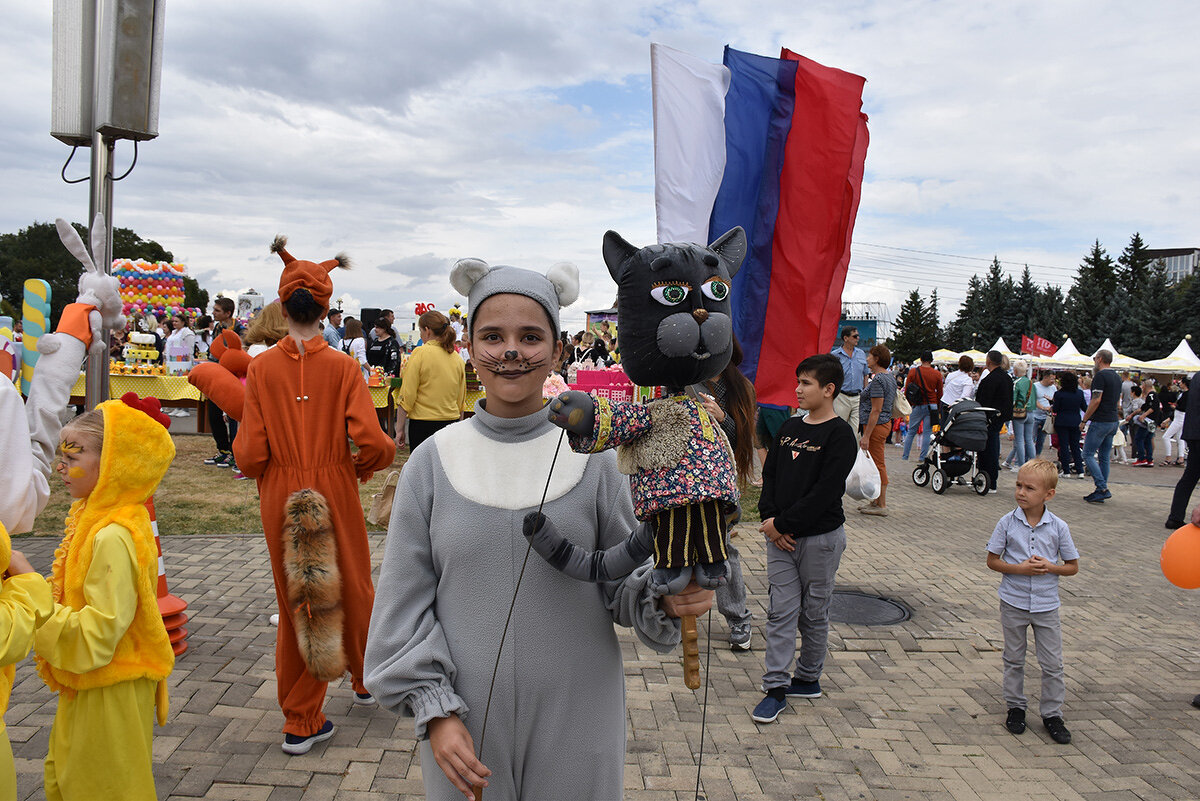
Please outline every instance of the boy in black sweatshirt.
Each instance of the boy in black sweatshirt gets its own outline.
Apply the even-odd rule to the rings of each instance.
[[[840,559],[846,545],[841,499],[859,447],[853,429],[833,411],[833,401],[844,379],[839,359],[827,353],[806,358],[796,369],[798,406],[809,413],[805,418],[790,418],[781,428],[763,466],[763,488],[759,506],[762,533],[766,536],[770,607],[765,629],[766,647],[763,687],[766,694],[751,716],[758,723],[772,723],[787,705],[786,697],[818,698],[822,694],[819,682],[827,647],[829,609]],[[789,673],[796,655],[796,631],[802,639],[794,677]]]

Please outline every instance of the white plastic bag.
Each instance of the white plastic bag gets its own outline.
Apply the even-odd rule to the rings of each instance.
[[[881,476],[873,460],[867,451],[859,448],[855,463],[846,481],[846,494],[857,501],[868,501],[878,499],[881,489]]]

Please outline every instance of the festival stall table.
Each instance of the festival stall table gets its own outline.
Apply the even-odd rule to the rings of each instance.
[[[110,386],[109,399],[118,399],[127,392],[133,392],[140,397],[153,397],[158,399],[163,407],[194,408],[198,410],[198,433],[207,433],[207,416],[204,412],[204,405],[207,401],[197,388],[188,383],[187,375],[162,375],[110,374],[109,379]],[[71,404],[85,403],[85,375],[81,373],[71,391]]]

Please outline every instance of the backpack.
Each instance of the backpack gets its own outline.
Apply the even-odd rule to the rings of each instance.
[[[907,381],[904,388],[904,398],[913,406],[915,406],[927,404],[927,393],[919,367],[915,369],[916,375],[916,381]]]

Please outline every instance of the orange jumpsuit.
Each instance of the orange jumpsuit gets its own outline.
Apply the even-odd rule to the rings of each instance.
[[[343,641],[355,692],[363,693],[363,657],[374,598],[368,540],[356,479],[364,480],[393,461],[396,445],[380,428],[369,392],[355,360],[330,347],[320,335],[305,342],[303,355],[290,335],[252,361],[248,370],[243,418],[233,447],[238,468],[258,481],[261,515],[270,556],[280,614],[276,650],[276,671],[279,703],[286,719],[282,732],[306,737],[317,732],[326,722],[322,710],[327,684],[310,676],[298,650],[287,599],[282,542],[286,499],[299,489],[315,489],[327,499],[337,544],[337,560],[341,575],[344,616]],[[360,449],[352,455],[347,434]]]

